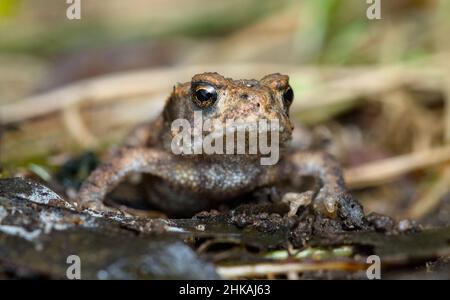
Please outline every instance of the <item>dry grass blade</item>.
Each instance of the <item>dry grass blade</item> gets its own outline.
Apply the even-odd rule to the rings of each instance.
[[[193,74],[204,72],[206,70],[213,70],[234,78],[256,78],[275,71],[290,74],[294,83],[300,81],[301,85],[308,83],[320,84],[318,87],[299,92],[292,108],[294,112],[316,108],[338,103],[351,101],[361,97],[381,93],[404,86],[414,86],[415,88],[438,89],[442,87],[443,69],[436,67],[415,69],[401,66],[373,68],[324,68],[304,67],[300,68],[287,65],[261,64],[239,65],[209,65],[187,66],[179,69],[175,68],[164,68],[115,74],[82,81],[44,94],[35,96],[2,106],[2,123],[18,122],[63,110],[73,105],[92,104],[120,99],[124,99],[148,96],[165,91],[169,92],[172,85],[181,80],[188,81]],[[36,103],[41,103],[37,107]]]
[[[259,73],[271,72],[268,70],[280,69],[280,65],[217,66],[201,65],[179,68],[164,68],[139,71],[133,71],[104,76],[85,80],[62,87],[44,94],[34,96],[18,101],[6,104],[1,107],[2,115],[1,119],[3,123],[7,123],[18,122],[56,112],[59,112],[71,106],[85,104],[95,104],[101,102],[113,101],[119,99],[125,99],[148,96],[166,91],[166,97],[170,91],[172,86],[181,80],[188,81],[196,73],[206,72],[204,70],[216,70],[224,74],[245,76],[246,71],[248,76],[254,76]],[[285,71],[294,69],[287,66],[281,69]],[[35,105],[39,102],[39,106]]]
[[[450,142],[450,78],[447,82],[445,90],[445,105],[444,120],[445,124],[444,133],[444,137],[447,142]]]
[[[79,144],[86,148],[95,147],[98,145],[98,141],[94,135],[90,131],[86,126],[84,121],[83,121],[79,111],[77,107],[71,107],[64,110],[63,115],[63,119],[69,133]]]
[[[304,262],[282,263],[265,263],[249,265],[231,266],[221,266],[216,269],[220,276],[225,279],[233,279],[249,277],[257,277],[273,275],[286,274],[290,276],[294,273],[329,270],[349,271],[353,272],[367,269],[367,265],[363,263],[338,261],[325,261],[323,262]]]
[[[355,188],[373,186],[388,182],[400,176],[412,171],[430,166],[439,164],[450,161],[450,144],[441,147],[407,154],[369,163],[356,167],[345,170],[345,177],[347,182],[350,187]]]
[[[439,204],[441,199],[446,193],[450,192],[450,166],[447,166],[442,172],[440,177],[431,185],[427,193],[417,200],[411,208],[407,211],[407,217],[413,219],[420,219],[436,209]]]

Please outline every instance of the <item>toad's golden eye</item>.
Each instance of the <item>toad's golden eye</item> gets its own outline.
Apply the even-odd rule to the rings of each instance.
[[[294,97],[294,94],[292,88],[289,86],[284,90],[283,95],[283,102],[284,102],[286,106],[290,106],[293,101]]]
[[[210,85],[193,85],[192,90],[193,100],[199,107],[204,108],[208,107],[215,103],[217,99],[217,92],[214,86]]]

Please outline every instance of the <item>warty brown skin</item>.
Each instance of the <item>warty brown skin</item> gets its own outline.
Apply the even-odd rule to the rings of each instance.
[[[144,173],[150,201],[159,208],[171,214],[184,215],[215,207],[220,203],[255,190],[295,176],[313,176],[320,181],[321,187],[315,195],[313,205],[316,210],[333,217],[340,216],[347,219],[349,227],[359,226],[363,218],[362,207],[347,194],[341,169],[332,156],[321,152],[312,152],[303,150],[295,152],[287,151],[292,134],[293,126],[289,118],[289,107],[292,101],[287,92],[290,87],[288,75],[272,74],[258,80],[232,80],[215,73],[204,73],[193,76],[191,82],[176,85],[161,114],[156,120],[137,126],[125,140],[124,145],[103,164],[91,174],[81,187],[78,197],[81,207],[97,210],[109,210],[103,203],[104,197],[131,173]],[[260,165],[260,154],[231,155],[227,154],[211,154],[173,155],[170,147],[173,134],[171,127],[172,121],[179,118],[187,119],[192,125],[194,111],[202,110],[203,118],[223,125],[227,119],[252,121],[277,119],[283,129],[280,133],[280,160],[273,166]],[[195,97],[196,90],[212,87],[217,94],[217,100],[201,102]]]

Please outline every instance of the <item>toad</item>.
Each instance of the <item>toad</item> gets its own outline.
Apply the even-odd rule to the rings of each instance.
[[[214,73],[201,73],[193,76],[190,82],[176,85],[159,117],[152,121],[138,125],[125,139],[123,145],[111,155],[109,159],[94,171],[83,184],[77,197],[81,207],[100,211],[111,209],[103,203],[104,197],[131,173],[143,173],[148,200],[156,207],[168,213],[179,215],[186,215],[216,207],[222,203],[264,187],[269,187],[278,182],[298,177],[311,176],[317,179],[319,186],[315,192],[289,193],[284,197],[298,207],[300,202],[329,217],[345,219],[349,226],[358,227],[361,223],[364,215],[361,207],[346,190],[341,168],[332,156],[323,152],[300,150],[294,151],[289,147],[294,127],[289,117],[289,109],[294,99],[294,94],[287,75],[275,74],[268,75],[259,80],[233,80]],[[268,152],[262,152],[261,141],[254,147],[245,144],[240,150],[225,151],[230,144],[226,139],[231,136],[231,142],[241,143],[250,142],[250,129],[238,138],[238,134],[229,135],[229,121],[239,121],[256,124],[256,136],[264,136],[272,146],[269,150],[277,151],[271,163],[263,163],[262,157]],[[205,143],[195,142],[214,135],[214,142],[209,144],[215,151],[206,151]],[[180,148],[180,132],[194,138]],[[195,129],[196,118],[201,115],[206,128]],[[184,131],[175,123],[193,125]],[[305,201],[305,195],[311,199]]]

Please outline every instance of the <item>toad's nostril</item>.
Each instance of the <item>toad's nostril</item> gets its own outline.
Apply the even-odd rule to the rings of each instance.
[[[248,98],[248,94],[244,93],[240,95],[240,98],[244,100],[247,100]]]

